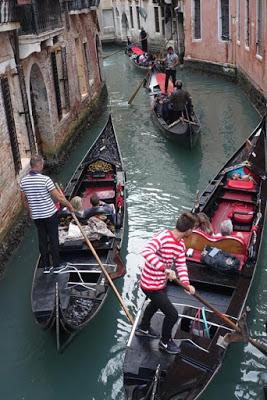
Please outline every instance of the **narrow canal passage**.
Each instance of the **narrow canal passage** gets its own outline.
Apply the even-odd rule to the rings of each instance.
[[[148,96],[142,89],[130,108],[126,102],[144,74],[128,64],[126,56],[122,52],[105,60],[104,66],[109,94],[109,103],[127,171],[128,183],[128,228],[124,245],[124,258],[127,263],[127,274],[118,284],[129,307],[135,314],[142,299],[138,286],[138,277],[142,260],[139,254],[145,242],[155,230],[164,226],[171,227],[181,211],[192,207],[197,189],[203,190],[207,182],[248,135],[259,121],[259,117],[241,90],[235,85],[220,78],[186,70],[177,73],[191,94],[202,126],[202,140],[192,152],[182,150],[168,141],[156,131],[150,119]],[[55,339],[34,324],[30,304],[30,293],[33,270],[37,255],[37,242],[33,225],[27,232],[23,241],[10,260],[6,274],[1,284],[0,297],[0,352],[1,356],[0,371],[0,398],[7,400],[74,400],[123,400],[122,366],[125,346],[130,332],[130,327],[112,294],[98,315],[62,354],[56,354]],[[223,367],[206,393],[202,396],[203,400],[220,399],[263,399],[263,384],[267,382],[266,359],[250,346],[233,345],[227,356]],[[267,245],[263,243],[258,269],[249,300],[252,311],[249,320],[252,336],[263,335],[267,309],[267,292],[264,286],[267,276],[266,265]],[[108,114],[108,109],[98,122],[83,135],[56,180],[66,183],[78,163],[104,124]],[[111,52],[115,49],[107,48],[105,52]]]

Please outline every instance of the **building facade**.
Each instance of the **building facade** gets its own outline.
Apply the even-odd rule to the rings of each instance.
[[[141,28],[142,26],[149,35],[149,42],[152,47],[158,48],[166,46],[167,43],[173,44],[177,38],[177,25],[178,23],[176,10],[180,2],[180,0],[129,0],[112,0],[113,20],[116,41],[125,42],[129,36],[133,42],[138,42]]]
[[[21,210],[19,183],[21,178],[29,169],[29,161],[32,154],[41,153],[50,161],[56,161],[61,148],[70,139],[75,125],[91,104],[100,95],[103,85],[101,46],[96,10],[98,5],[95,0],[70,0],[66,1],[50,0],[0,0],[0,144],[0,239],[5,238],[10,225]]]
[[[180,10],[183,14],[185,43],[185,58],[190,61],[196,61],[219,64],[227,71],[233,67],[237,72],[238,76],[244,81],[251,84],[262,95],[262,99],[267,99],[267,65],[266,61],[267,39],[267,0],[191,0],[184,2]]]

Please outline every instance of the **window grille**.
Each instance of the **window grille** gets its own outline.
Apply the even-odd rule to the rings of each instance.
[[[139,10],[139,6],[136,6],[137,20],[138,25],[138,29],[141,29],[140,18]]]
[[[12,105],[9,85],[8,78],[5,76],[0,77],[2,93],[7,124],[11,147],[15,170],[17,175],[22,167],[18,141],[17,137]]]
[[[229,0],[221,0],[221,39],[225,41],[228,41],[229,39]]]
[[[248,48],[250,44],[250,26],[249,9],[250,5],[249,0],[245,0],[245,44]]]
[[[66,51],[66,47],[63,47],[61,51],[62,65],[62,76],[64,88],[65,109],[67,111],[69,111],[70,107],[69,84],[68,81],[67,58]]]
[[[129,7],[130,11],[130,16],[131,28],[134,28],[134,23],[133,14],[133,10],[132,6]]]
[[[59,79],[58,74],[58,70],[57,65],[56,56],[55,52],[52,52],[51,55],[51,60],[53,76],[55,92],[57,108],[58,115],[59,121],[62,117],[62,108],[60,90]]]
[[[200,0],[194,0],[193,7],[194,7],[193,12],[193,38],[196,39],[201,39],[201,5]]]
[[[158,32],[156,33],[160,32],[159,16],[159,11],[158,7],[154,7],[154,11],[155,27],[155,32]]]

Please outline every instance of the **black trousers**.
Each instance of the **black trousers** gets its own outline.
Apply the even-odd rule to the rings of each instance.
[[[49,255],[51,254],[52,260],[52,264],[54,267],[59,266],[60,262],[59,250],[58,227],[58,219],[56,212],[54,215],[48,218],[39,219],[35,219],[34,221],[37,228],[39,245],[39,249],[41,256],[42,267],[49,267],[51,264]]]
[[[141,40],[141,46],[143,51],[146,52],[148,51],[148,43],[146,38],[145,40]]]
[[[176,77],[176,70],[174,70],[166,69],[165,84],[165,90],[166,92],[168,88],[169,78],[171,77],[173,84],[174,85],[175,85]]]
[[[150,326],[150,322],[154,314],[160,309],[165,316],[162,327],[162,341],[167,342],[171,337],[172,333],[172,329],[178,318],[178,313],[173,305],[167,295],[167,287],[166,289],[150,291],[142,289],[146,295],[151,301],[147,306],[144,312],[142,320],[139,326],[141,329],[148,330]]]

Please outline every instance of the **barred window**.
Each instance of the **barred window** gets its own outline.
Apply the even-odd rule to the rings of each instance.
[[[137,19],[138,29],[141,29],[140,18],[139,10],[139,6],[136,6]]]
[[[154,7],[154,11],[155,27],[155,32],[160,32],[159,16],[159,11],[158,7]]]
[[[4,105],[7,126],[10,140],[11,148],[14,164],[16,174],[17,175],[22,167],[21,163],[21,159],[15,124],[13,112],[13,107],[12,105],[8,78],[5,76],[0,77],[2,94]]]
[[[132,6],[129,6],[130,14],[131,29],[132,28],[134,28],[134,25],[133,12]]]
[[[193,38],[196,39],[201,39],[201,5],[200,0],[194,0],[193,3]]]
[[[220,10],[221,24],[221,39],[225,41],[228,41],[229,39],[229,0],[221,0]]]
[[[249,15],[250,17],[249,10],[250,5],[249,0],[245,0],[245,44],[248,48],[250,44],[250,20]]]

